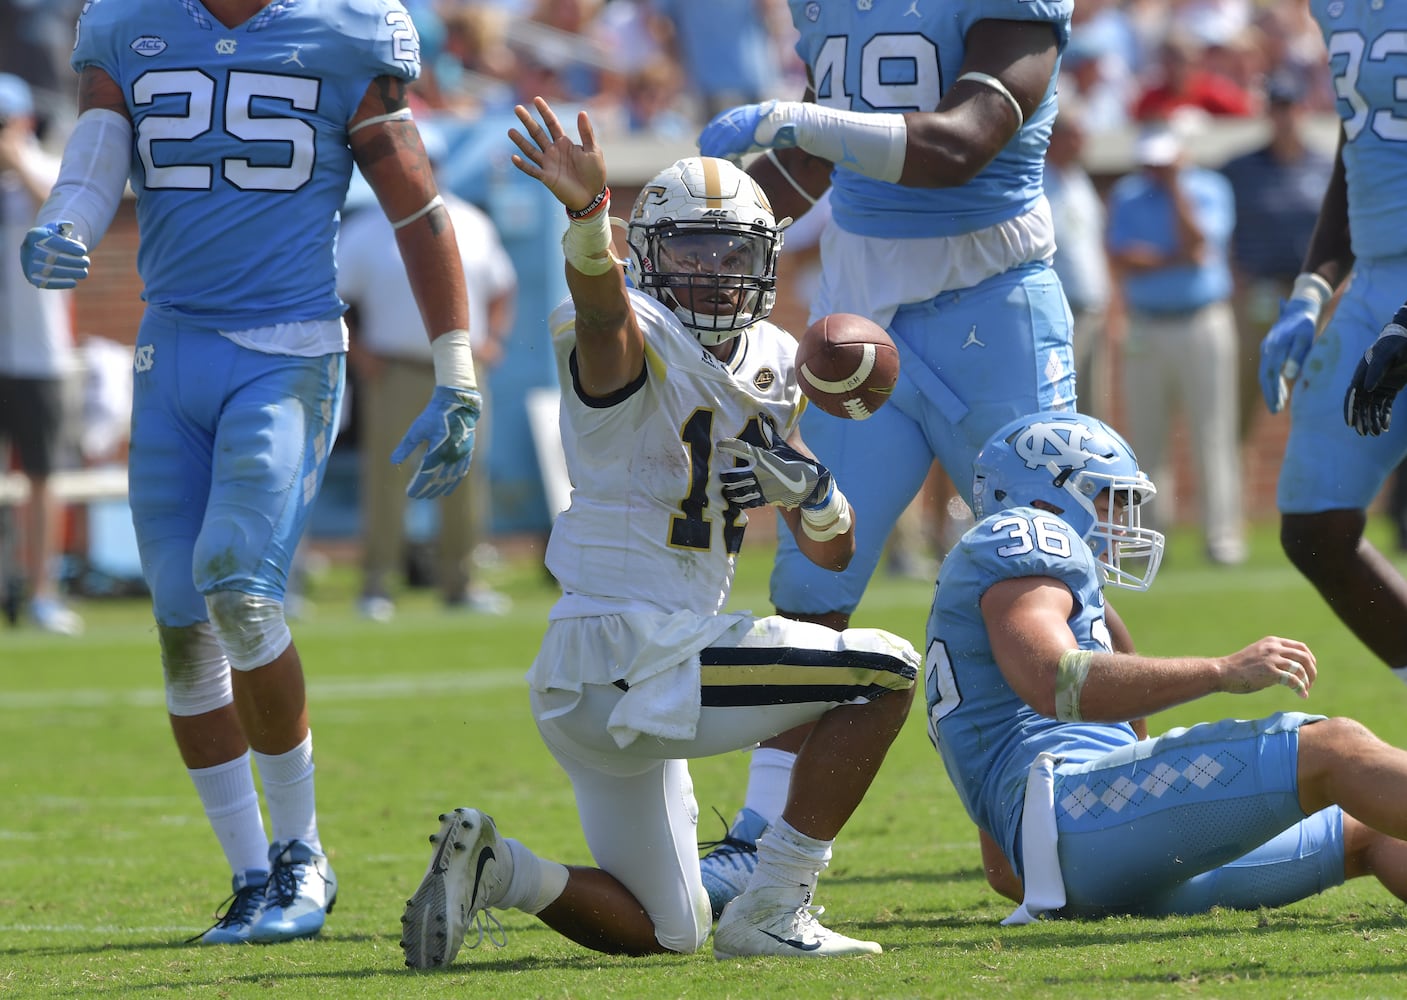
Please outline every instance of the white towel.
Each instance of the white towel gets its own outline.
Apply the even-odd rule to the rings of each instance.
[[[1052,754],[1043,752],[1036,757],[1029,770],[1027,787],[1023,806],[1022,847],[1024,873],[1024,899],[1014,912],[1002,921],[1002,925],[1022,925],[1038,920],[1043,913],[1061,908],[1067,903],[1057,848],[1058,832],[1054,816],[1053,785],[1053,768],[1058,759]]]

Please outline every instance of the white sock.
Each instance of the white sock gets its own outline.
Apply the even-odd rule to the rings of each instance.
[[[569,873],[565,865],[540,858],[518,840],[505,838],[511,856],[512,872],[503,897],[493,905],[506,909],[516,909],[535,915],[559,897],[565,889]]]
[[[833,840],[816,840],[799,832],[783,818],[778,817],[757,844],[757,867],[748,885],[749,892],[760,887],[794,888],[803,886],[810,890],[814,887],[821,871],[827,867],[832,854]]]
[[[268,845],[250,763],[250,753],[246,753],[232,760],[209,768],[188,769],[209,822],[222,848],[233,873],[240,873],[249,869],[268,869]]]
[[[302,742],[290,751],[275,756],[254,752],[267,803],[274,842],[300,838],[317,852],[322,852],[317,826],[314,785],[314,771],[311,730]]]
[[[1391,672],[1403,683],[1407,683],[1407,666],[1390,668]]]
[[[783,812],[788,796],[792,769],[797,755],[788,751],[772,748],[759,748],[753,751],[750,763],[748,783],[744,807],[750,809],[767,819],[768,823],[774,823]]]

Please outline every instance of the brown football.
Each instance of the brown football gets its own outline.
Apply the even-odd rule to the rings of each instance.
[[[835,313],[823,317],[809,327],[799,340],[796,358],[798,381],[808,399],[826,413],[846,419],[867,419],[889,399],[899,374],[899,359],[897,349],[885,330],[869,319],[855,314]]]

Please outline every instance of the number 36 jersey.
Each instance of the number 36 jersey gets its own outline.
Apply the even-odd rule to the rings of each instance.
[[[130,178],[136,195],[140,238],[138,267],[149,306],[212,327],[230,330],[337,317],[344,309],[336,294],[334,250],[338,218],[353,167],[346,126],[374,77],[389,75],[409,81],[419,76],[419,43],[412,21],[399,0],[276,0],[243,23],[228,29],[195,0],[94,0],[80,16],[72,67],[101,67],[123,90],[134,133]]]
[[[633,288],[628,294],[645,338],[645,368],[638,380],[607,399],[583,398],[576,379],[575,309],[569,300],[556,308],[550,319],[561,388],[560,429],[572,488],[569,508],[555,518],[545,562],[565,593],[551,615],[556,618],[646,610],[687,611],[710,616],[725,606],[748,515],[723,499],[719,472],[735,465],[733,458],[716,453],[720,438],[734,437],[759,443],[759,420],[769,419],[782,439],[790,435],[805,404],[794,373],[795,340],[766,320],[747,328],[737,339],[729,362],[718,361],[662,304]]]
[[[925,684],[930,734],[968,813],[981,828],[993,834],[1011,859],[1021,857],[1016,841],[1030,761],[1044,750],[1073,760],[1117,739],[1117,746],[1135,741],[1131,727],[1064,723],[1037,713],[1009,686],[994,657],[980,605],[984,593],[1003,580],[1043,576],[1065,584],[1075,601],[1068,623],[1081,648],[1108,651],[1112,645],[1106,623],[1101,571],[1091,549],[1065,521],[1036,508],[1018,507],[994,513],[973,526],[943,560],[927,634],[936,638],[925,655]],[[1080,751],[1070,751],[1066,741],[1076,736]]]

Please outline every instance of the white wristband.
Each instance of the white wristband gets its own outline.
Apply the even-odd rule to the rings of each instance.
[[[815,508],[801,507],[802,529],[807,536],[816,541],[826,541],[845,533],[852,527],[853,520],[847,500],[841,491],[832,484],[827,500],[820,506]]]
[[[907,124],[903,113],[860,113],[833,109],[807,102],[779,102],[764,118],[765,122],[778,126],[794,124],[797,145],[806,151],[834,163],[839,167],[879,180],[897,184],[903,170],[907,147]],[[759,137],[765,134],[768,124],[759,124]]]
[[[436,385],[459,389],[477,391],[477,381],[470,343],[470,336],[468,330],[458,329],[442,334],[431,341],[431,346]]]
[[[562,239],[563,252],[568,263],[583,275],[603,275],[615,267],[616,262],[611,252],[612,237],[608,203],[585,220],[570,220]]]
[[[1327,281],[1317,273],[1305,272],[1298,275],[1294,282],[1290,297],[1308,303],[1312,308],[1313,316],[1317,319],[1319,312],[1333,294],[1333,290]]]

